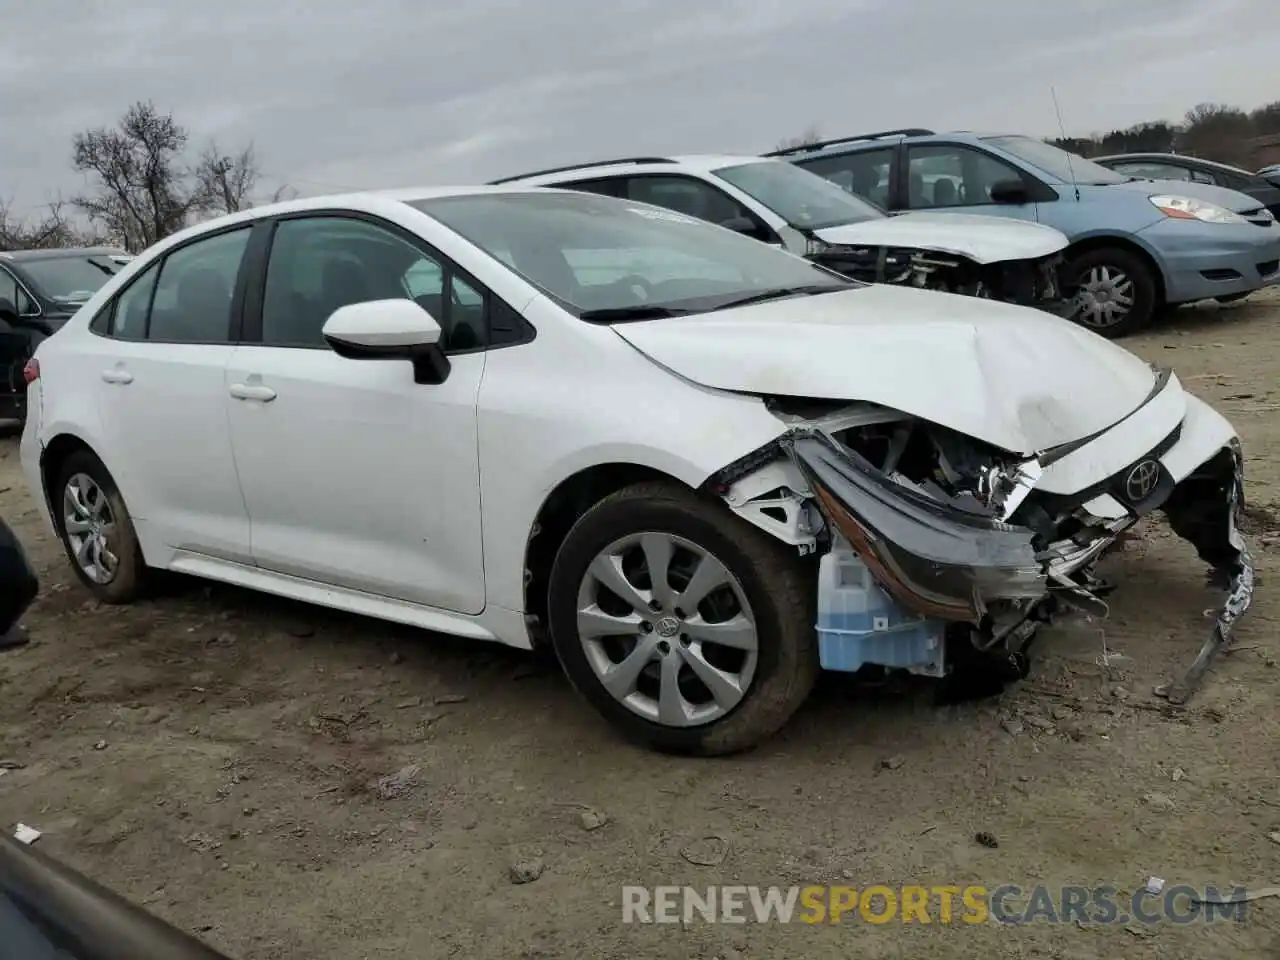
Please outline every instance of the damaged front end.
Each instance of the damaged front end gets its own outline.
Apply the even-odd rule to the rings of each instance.
[[[1189,541],[1223,581],[1229,596],[1191,672],[1167,689],[1170,702],[1185,703],[1252,598],[1253,564],[1236,524],[1243,497],[1242,461],[1236,440],[1177,484],[1159,458],[1177,439],[1178,431],[1114,477],[1075,495],[1048,494],[1035,487],[1053,453],[1022,459],[974,439],[895,411],[866,404],[840,407],[774,399],[770,406],[791,427],[776,442],[716,474],[711,485],[742,515],[805,552],[819,552],[819,650],[826,669],[899,668],[938,677],[971,691],[958,697],[989,694],[1027,673],[1029,648],[1041,627],[1067,608],[1105,617],[1110,586],[1096,577],[1094,566],[1125,530],[1153,511],[1163,509],[1178,535]]]
[[[808,257],[823,266],[859,281],[902,285],[1012,303],[1041,309],[1069,319],[1077,312],[1077,299],[1062,281],[1064,257],[1061,252],[1040,258],[982,263],[960,254],[919,248],[840,244],[814,239],[809,242]]]

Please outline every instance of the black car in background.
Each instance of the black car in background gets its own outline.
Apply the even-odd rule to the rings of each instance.
[[[125,251],[112,248],[75,248],[14,251],[0,251],[0,419],[24,420],[26,411],[26,386],[23,371],[37,344],[62,326],[92,294],[133,258]]]
[[[1124,175],[1143,179],[1164,180],[1179,180],[1212,184],[1235,190],[1255,198],[1280,219],[1280,177],[1271,178],[1228,165],[1192,157],[1158,153],[1136,153],[1089,158],[1094,162]]]

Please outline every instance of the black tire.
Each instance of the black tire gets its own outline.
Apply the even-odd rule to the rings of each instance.
[[[646,482],[613,493],[586,512],[568,533],[555,558],[549,582],[549,626],[555,652],[572,684],[603,716],[628,737],[663,752],[706,756],[730,754],[753,748],[781,728],[806,699],[819,673],[816,634],[816,565],[804,562],[792,549],[735,516],[723,505],[703,499],[674,483]],[[578,632],[577,603],[579,590],[590,564],[608,545],[625,536],[650,532],[671,534],[697,545],[723,564],[738,582],[755,618],[758,650],[755,672],[742,700],[725,714],[699,726],[668,727],[637,714],[607,691],[589,661]]]
[[[1150,267],[1142,257],[1128,250],[1117,247],[1104,247],[1088,250],[1074,257],[1069,261],[1066,272],[1073,289],[1079,290],[1090,271],[1102,267],[1118,270],[1127,276],[1133,283],[1133,303],[1127,314],[1111,325],[1103,326],[1087,322],[1083,305],[1074,315],[1075,322],[1108,339],[1114,339],[1130,335],[1144,328],[1152,321],[1159,302],[1157,283]]]
[[[51,500],[51,507],[56,528],[72,567],[80,581],[102,602],[115,605],[130,603],[143,594],[147,579],[147,569],[129,512],[111,474],[97,457],[87,450],[79,450],[69,455],[60,469]],[[87,475],[106,496],[113,522],[110,546],[118,561],[112,578],[106,583],[97,582],[89,577],[78,562],[67,532],[63,502],[68,483],[78,474]]]

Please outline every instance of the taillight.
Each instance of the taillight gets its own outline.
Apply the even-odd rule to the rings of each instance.
[[[24,382],[29,385],[39,378],[40,374],[40,367],[37,359],[31,358],[25,365],[23,369]]]

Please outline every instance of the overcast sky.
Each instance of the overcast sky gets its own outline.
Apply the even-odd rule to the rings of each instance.
[[[1056,87],[1068,133],[1086,133],[1149,119],[1176,118],[1198,101],[1220,101],[1251,107],[1280,96],[1280,4],[1276,0],[710,0],[211,0],[9,0],[0,23],[0,195],[22,211],[83,186],[68,164],[74,132],[114,121],[133,100],[152,99],[190,129],[194,143],[213,136],[228,147],[254,141],[268,189],[287,181],[307,195],[349,188],[473,182],[555,163],[655,152],[758,152],[815,124],[826,136],[913,125],[1057,133],[1049,87]]]

